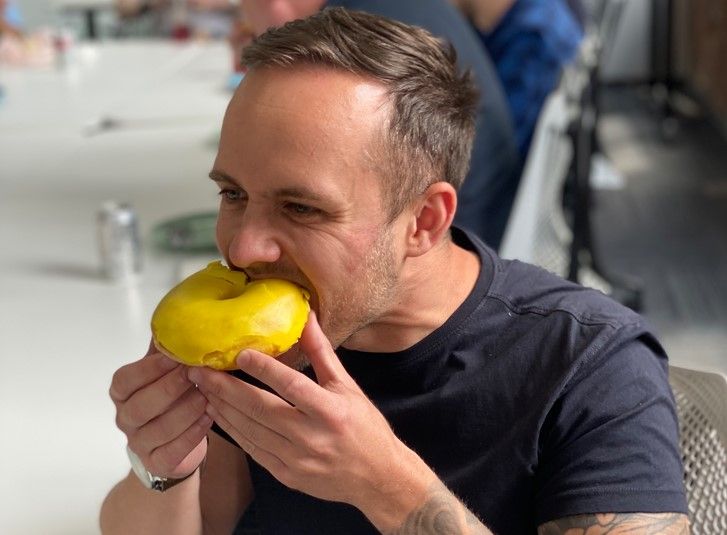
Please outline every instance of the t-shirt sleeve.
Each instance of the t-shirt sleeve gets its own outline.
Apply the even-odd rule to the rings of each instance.
[[[620,329],[603,348],[590,358],[584,358],[564,387],[546,418],[539,443],[540,461],[537,472],[536,517],[538,524],[571,515],[604,512],[687,512],[678,439],[678,424],[673,396],[669,385],[667,360],[662,348],[650,334],[634,327]]]

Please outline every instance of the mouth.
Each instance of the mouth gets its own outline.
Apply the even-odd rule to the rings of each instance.
[[[231,269],[245,273],[250,281],[269,279],[281,279],[292,283],[304,289],[310,295],[309,303],[312,310],[318,315],[320,311],[319,304],[318,294],[309,279],[299,272],[293,273],[289,271],[275,270],[259,271],[248,268],[241,268],[233,267]]]

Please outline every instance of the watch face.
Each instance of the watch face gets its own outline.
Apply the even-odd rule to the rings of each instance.
[[[152,476],[146,469],[138,456],[127,446],[127,452],[130,462],[133,471],[144,486],[148,489],[152,489]]]

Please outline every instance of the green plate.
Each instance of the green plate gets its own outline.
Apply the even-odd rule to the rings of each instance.
[[[190,252],[212,252],[217,250],[215,239],[215,232],[217,212],[206,212],[183,216],[159,223],[152,230],[152,240],[156,248],[167,251]]]

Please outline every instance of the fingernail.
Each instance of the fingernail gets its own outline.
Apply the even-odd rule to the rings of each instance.
[[[199,419],[198,424],[202,427],[206,427],[212,424],[213,419],[207,414],[203,414]]]
[[[192,382],[197,385],[202,381],[202,374],[199,369],[193,367],[188,370],[187,375],[188,379]]]
[[[248,364],[250,360],[251,354],[249,350],[242,350],[238,355],[236,361],[239,368],[243,368]]]

